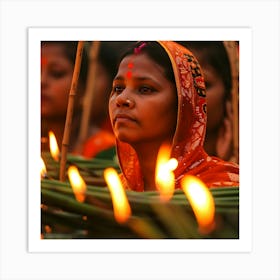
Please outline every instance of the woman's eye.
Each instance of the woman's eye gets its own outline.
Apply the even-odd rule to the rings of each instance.
[[[122,86],[113,86],[113,92],[117,93],[121,93],[124,89],[124,87]]]
[[[52,77],[55,77],[53,78],[58,79],[63,77],[67,74],[66,73],[65,71],[52,71],[51,73]]]
[[[154,91],[154,89],[150,87],[146,86],[143,86],[139,87],[139,92],[144,94],[145,93],[150,93]]]

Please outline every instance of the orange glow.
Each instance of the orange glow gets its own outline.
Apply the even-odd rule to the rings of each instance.
[[[170,158],[170,147],[167,145],[163,145],[159,150],[157,161],[155,178],[156,186],[160,193],[161,200],[163,201],[167,201],[171,199],[174,192],[175,184],[175,177],[173,172],[177,167],[178,163],[176,159],[174,158]]]
[[[44,161],[41,156],[41,168],[40,173],[41,175],[41,179],[46,177],[47,173],[46,166]]]
[[[182,180],[182,187],[185,194],[190,203],[197,220],[199,227],[200,232],[205,234],[209,233],[214,229],[215,225],[214,219],[215,211],[215,205],[213,197],[210,191],[205,185],[198,177],[190,175],[185,175]]]
[[[75,166],[70,166],[68,169],[68,177],[72,188],[75,196],[76,200],[80,202],[84,202],[86,195],[85,195],[87,187],[86,188],[86,184],[82,177],[80,175],[77,167]]]
[[[49,138],[50,152],[52,156],[55,161],[59,161],[60,152],[58,146],[56,138],[53,132],[51,131],[49,131]]]
[[[124,223],[130,217],[131,213],[131,209],[124,189],[121,183],[121,181],[119,177],[117,172],[112,168],[108,168],[104,170],[104,177],[106,181],[111,194],[114,212],[114,214],[116,221],[120,223]]]

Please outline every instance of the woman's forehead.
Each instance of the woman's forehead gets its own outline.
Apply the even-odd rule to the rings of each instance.
[[[164,75],[164,69],[149,57],[148,55],[144,54],[138,54],[136,55],[130,55],[125,57],[120,63],[117,76],[120,75],[127,77],[132,77],[132,73],[134,75],[145,75],[143,76],[151,75],[159,78]]]

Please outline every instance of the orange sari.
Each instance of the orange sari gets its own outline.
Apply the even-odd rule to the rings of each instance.
[[[200,66],[198,62],[191,52],[184,47],[172,41],[159,41],[160,45],[165,49],[171,61],[174,73],[176,83],[178,98],[178,105],[177,126],[173,139],[171,156],[178,160],[178,166],[175,172],[175,188],[181,188],[180,181],[185,174],[190,174],[199,177],[208,187],[229,186],[239,186],[239,167],[234,163],[226,162],[218,158],[211,157],[204,151],[203,146],[206,130],[206,94],[205,85]],[[144,191],[144,186],[140,168],[136,152],[129,144],[121,142],[117,139],[117,150],[120,166],[122,171],[121,178],[125,188],[137,191]]]
[[[115,137],[112,131],[111,125],[109,120],[106,120],[103,124],[99,131],[87,139],[83,146],[82,155],[87,158],[93,158],[99,153],[108,149],[115,147],[116,142],[115,141]]]

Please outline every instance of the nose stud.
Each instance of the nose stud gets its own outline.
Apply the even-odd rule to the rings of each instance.
[[[118,107],[119,106],[129,107],[129,108],[134,106],[134,102],[131,100],[127,98],[123,98],[120,96],[116,99],[116,103]]]

